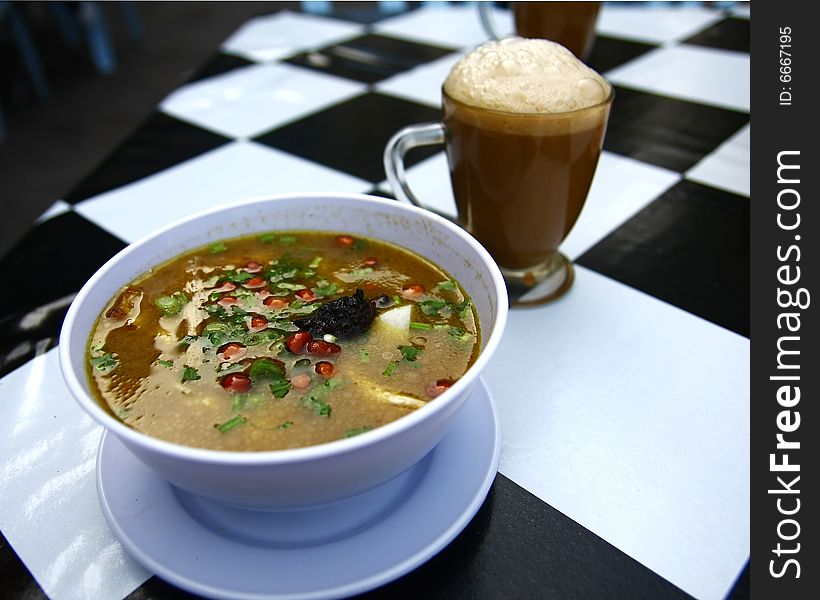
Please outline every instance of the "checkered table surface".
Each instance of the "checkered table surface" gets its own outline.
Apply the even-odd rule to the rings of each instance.
[[[749,7],[605,5],[598,23],[598,37],[589,63],[615,85],[616,95],[604,149],[586,207],[562,249],[576,264],[576,283],[565,299],[541,308],[511,311],[506,337],[484,376],[500,409],[503,443],[499,473],[480,512],[455,541],[421,568],[372,593],[371,597],[487,598],[604,597],[717,599],[748,596],[749,514],[749,194],[750,102]],[[55,348],[62,319],[75,293],[97,268],[127,244],[162,225],[199,210],[253,195],[313,191],[389,193],[380,159],[386,140],[403,125],[439,119],[441,81],[458,57],[484,40],[474,6],[436,4],[397,14],[379,14],[342,7],[332,16],[284,12],[247,21],[186,84],[167,96],[120,147],[41,218],[0,264],[6,281],[25,282],[25,291],[0,295],[0,591],[3,598],[171,598],[181,592],[147,572],[127,555],[106,525],[97,502],[94,472],[100,428],[80,412],[61,381]],[[444,154],[435,148],[409,155],[410,185],[439,210],[454,212]],[[510,15],[497,9],[496,19],[509,29]]]

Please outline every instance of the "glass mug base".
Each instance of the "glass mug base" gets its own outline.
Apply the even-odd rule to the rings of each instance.
[[[548,260],[541,264],[528,269],[509,269],[500,267],[507,285],[511,306],[533,306],[549,303],[563,296],[571,287],[574,281],[574,268],[572,262],[564,255],[557,250]]]

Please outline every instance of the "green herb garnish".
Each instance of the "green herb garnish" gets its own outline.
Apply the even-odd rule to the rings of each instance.
[[[249,372],[249,376],[254,382],[263,379],[280,379],[284,377],[284,367],[270,359],[266,358],[262,358],[255,361],[251,366]]]
[[[279,243],[285,245],[291,245],[295,244],[297,240],[296,236],[288,235],[290,236],[283,236],[278,239]]]
[[[215,425],[216,429],[221,433],[226,433],[231,430],[247,422],[247,419],[241,415],[237,415],[223,423]]]
[[[186,365],[184,368],[182,376],[182,382],[198,380],[201,379],[197,369],[190,367]]]
[[[292,421],[288,420],[279,425],[276,429],[283,430],[287,429],[294,424],[293,423]]]
[[[443,281],[438,283],[435,289],[443,290],[448,291],[452,291],[456,289],[456,285],[455,282],[447,280],[449,281]]]
[[[447,302],[443,300],[426,300],[421,302],[419,306],[421,310],[425,315],[432,316],[437,315],[441,309],[447,306]]]
[[[394,361],[390,363],[389,364],[382,374],[384,376],[391,376],[399,363],[399,361]]]
[[[265,243],[271,243],[277,238],[277,234],[273,232],[267,232],[269,233],[264,233],[258,236],[258,241]]]
[[[168,368],[172,368],[174,364],[172,361],[164,360],[157,360],[157,364],[164,367]]]
[[[227,247],[223,241],[218,241],[208,246],[208,251],[212,254],[216,254],[224,252],[227,250]]]
[[[177,292],[169,296],[161,296],[155,299],[156,306],[159,307],[165,316],[172,316],[177,315],[190,300],[188,296],[182,292]]]
[[[404,359],[409,362],[415,362],[422,351],[422,349],[411,345],[412,346],[400,346],[398,347]]]
[[[361,348],[359,354],[360,362],[364,364],[370,363],[369,362],[369,353],[363,348]]]
[[[322,257],[316,256],[318,257],[314,257],[312,261],[308,265],[310,269],[314,269],[318,267],[322,260]]]
[[[433,329],[432,325],[426,323],[420,322],[412,322],[408,325],[410,329],[423,330],[429,330]]]
[[[113,353],[107,353],[89,360],[93,368],[102,373],[107,373],[116,368],[119,364],[119,362]]]
[[[320,282],[318,286],[311,289],[319,296],[324,297],[333,295],[339,292],[339,286],[334,283]]]
[[[196,335],[186,335],[178,341],[178,347],[187,347],[198,339]]]
[[[353,437],[372,430],[373,428],[369,426],[360,427],[348,430],[343,437],[348,438]]]
[[[329,417],[332,411],[332,407],[324,401],[324,397],[333,389],[341,384],[341,381],[337,379],[330,379],[313,389],[310,393],[305,395],[302,400],[303,405],[312,410],[318,416]]]
[[[274,396],[275,397],[280,399],[285,397],[288,393],[292,386],[291,382],[284,378],[274,382],[269,385],[271,391]]]

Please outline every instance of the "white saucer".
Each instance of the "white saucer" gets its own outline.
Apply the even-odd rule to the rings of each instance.
[[[102,510],[112,530],[128,552],[149,571],[187,591],[214,598],[266,600],[338,598],[365,592],[399,578],[437,554],[463,530],[481,506],[496,474],[500,450],[499,424],[491,393],[481,379],[445,437],[431,453],[399,477],[373,491],[327,507],[300,511],[258,512],[233,509],[194,496],[172,486],[141,463],[114,436],[103,434],[97,458],[97,486]]]

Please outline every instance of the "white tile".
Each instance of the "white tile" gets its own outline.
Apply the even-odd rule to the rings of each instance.
[[[255,195],[307,192],[361,192],[373,187],[369,183],[297,157],[251,142],[234,142],[149,177],[90,199],[78,205],[76,211],[122,239],[131,242],[161,226],[201,210]]]
[[[686,178],[742,195],[750,196],[750,125],[746,125],[737,133],[700,161],[686,173]]]
[[[42,214],[36,219],[35,223],[38,224],[71,210],[71,205],[62,200],[57,200]]]
[[[605,4],[600,12],[596,30],[600,34],[636,41],[655,43],[666,43],[685,39],[699,32],[724,18],[719,11],[689,6],[669,7],[660,7],[632,6]]]
[[[722,600],[749,554],[749,340],[582,267],[577,267],[575,285],[565,297],[544,307],[514,310],[510,313],[504,340],[486,373],[500,408],[503,438],[500,472],[699,600]]]
[[[56,350],[50,350],[0,380],[0,431],[0,527],[10,544],[51,600],[73,600],[78,599],[119,600],[143,583],[150,575],[127,555],[108,527],[100,510],[95,486],[95,461],[101,430],[77,405],[62,382]]]
[[[443,151],[407,169],[406,174],[408,184],[415,195],[425,206],[451,216],[456,216],[456,208],[450,180],[449,169],[446,155]],[[388,182],[384,181],[378,187],[386,192],[394,193]]]
[[[608,152],[603,152],[590,191],[586,204],[577,223],[561,247],[562,252],[574,260],[613,230],[680,180],[681,176],[677,173]],[[407,179],[411,189],[421,201],[430,207],[452,216],[457,214],[450,180],[449,169],[445,153],[441,152],[407,169]],[[386,180],[379,185],[381,190],[393,192]]]
[[[441,92],[443,84],[455,62],[461,58],[464,53],[454,53],[437,60],[420,66],[408,71],[394,76],[377,84],[376,90],[383,93],[436,107],[441,107]]]
[[[741,18],[750,19],[750,2],[742,2],[733,7],[731,11],[732,15]]]
[[[472,48],[489,39],[482,27],[477,7],[473,4],[462,6],[455,6],[442,3],[426,3],[423,8],[380,22],[375,26],[375,32],[413,41],[432,44],[448,48]],[[491,13],[500,32],[512,32],[512,17],[510,11],[494,9]]]
[[[655,49],[638,58],[604,74],[611,82],[654,93],[746,112],[750,111],[750,54],[688,45]]]
[[[249,20],[228,38],[222,45],[222,51],[259,62],[276,60],[303,51],[320,48],[358,35],[364,32],[364,26],[314,15],[283,11],[273,15],[263,16]]]
[[[617,227],[651,202],[680,180],[680,174],[626,157],[603,151],[585,205],[578,220],[561,247],[562,252],[573,261]]]
[[[266,64],[248,66],[181,87],[163,100],[160,106],[163,112],[230,137],[250,137],[364,92],[366,85],[287,64]]]

